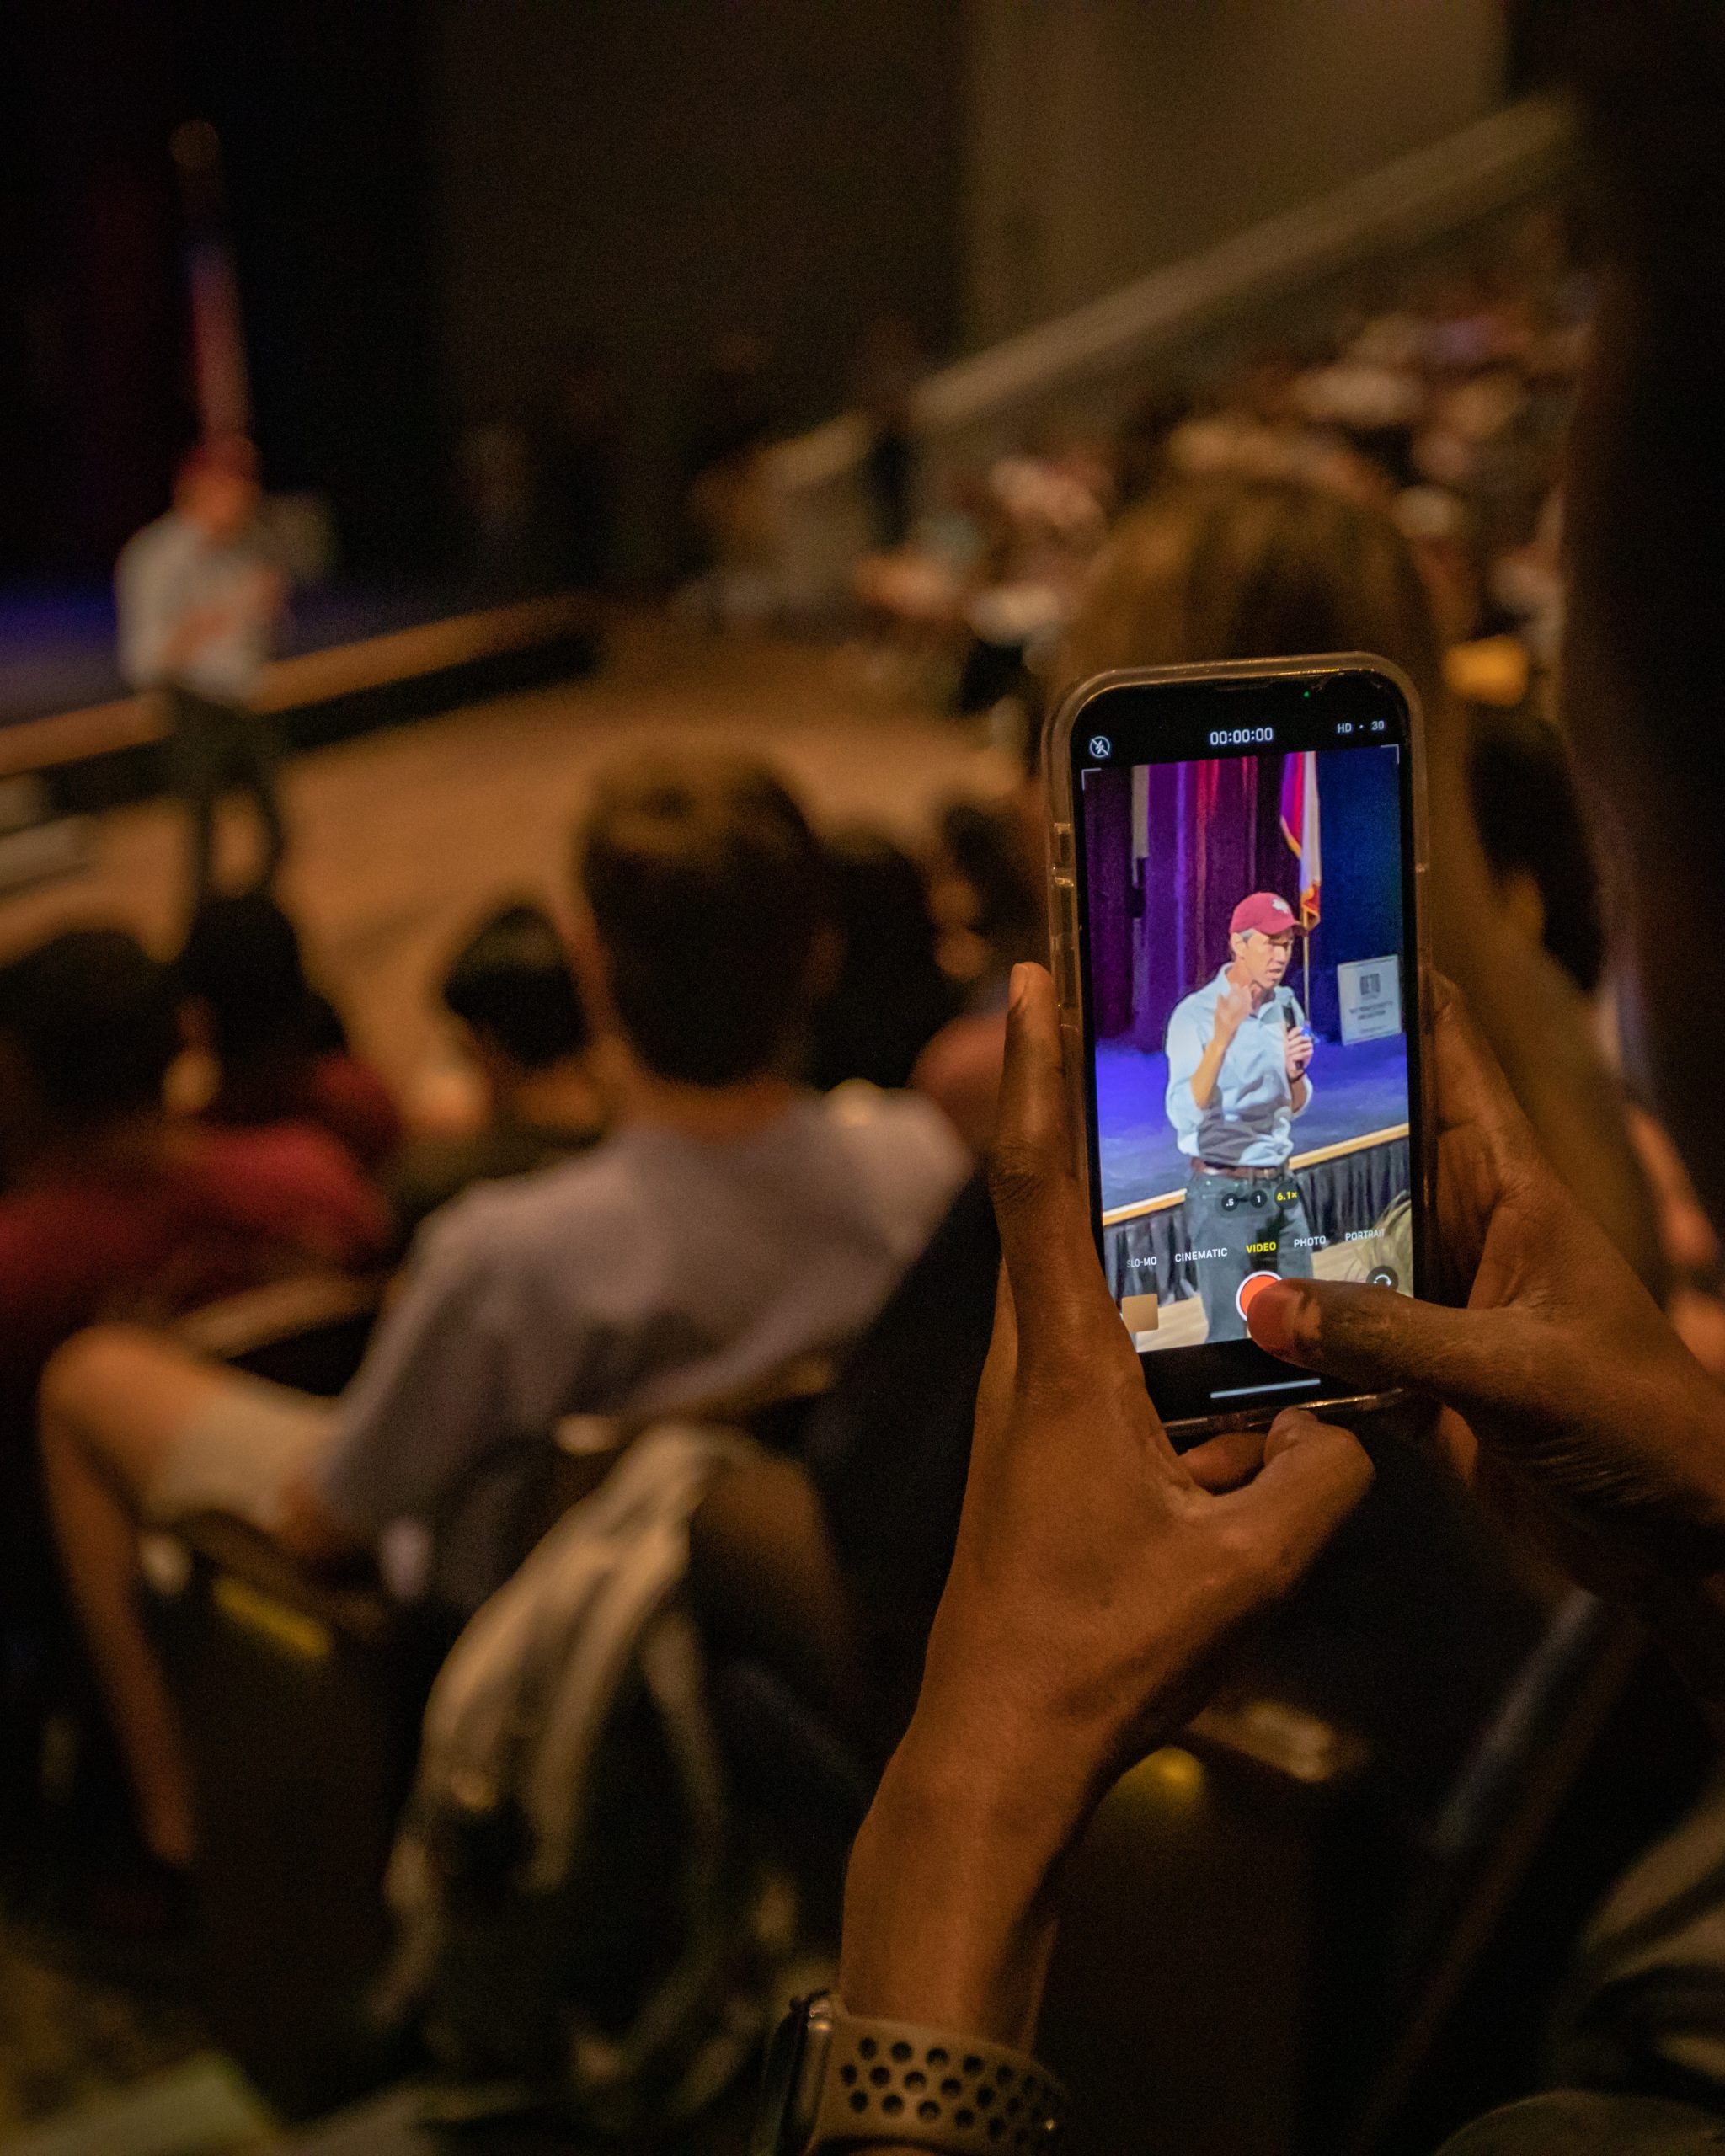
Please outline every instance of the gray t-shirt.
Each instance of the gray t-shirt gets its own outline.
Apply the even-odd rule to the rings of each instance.
[[[134,689],[158,688],[168,677],[217,702],[250,702],[266,664],[275,611],[273,601],[259,602],[270,564],[254,539],[246,534],[226,542],[213,542],[185,515],[172,510],[137,532],[122,551],[115,572],[120,671]],[[227,624],[170,670],[163,656],[174,633],[191,613],[206,609],[231,613]]]
[[[547,1434],[563,1416],[676,1413],[737,1392],[805,1353],[841,1347],[862,1331],[932,1230],[968,1170],[965,1153],[941,1113],[917,1097],[848,1085],[829,1097],[804,1096],[770,1125],[745,1139],[714,1145],[655,1125],[627,1126],[569,1163],[470,1192],[432,1217],[414,1242],[402,1289],[336,1411],[334,1441],[321,1474],[323,1496],[355,1531],[374,1537],[395,1520],[430,1518],[473,1470],[515,1440]]]

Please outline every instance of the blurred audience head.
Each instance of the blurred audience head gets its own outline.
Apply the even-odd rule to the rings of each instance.
[[[249,526],[257,512],[260,496],[259,462],[254,446],[242,435],[213,436],[195,445],[183,458],[175,474],[174,500],[178,510],[197,525],[207,537],[218,542],[235,538]]]
[[[458,951],[442,984],[442,1002],[465,1029],[471,1048],[493,1081],[547,1070],[583,1054],[590,1043],[590,1028],[564,944],[550,919],[535,905],[515,902],[498,910],[483,923]]]
[[[1530,942],[1542,945],[1589,995],[1599,987],[1606,963],[1607,944],[1599,874],[1567,745],[1552,724],[1530,713],[1486,709],[1477,712],[1471,726],[1469,774],[1471,803],[1483,851],[1508,915]]]
[[[298,935],[291,919],[268,894],[259,891],[206,899],[197,910],[174,967],[177,985],[203,1020],[210,1047],[226,1066],[288,1052],[310,1053],[320,1045],[318,1006],[305,974]]]
[[[956,995],[938,960],[937,930],[922,870],[911,856],[880,832],[857,827],[834,835],[827,847],[828,916],[841,945],[836,979],[814,1016],[809,1070],[811,1082],[823,1089],[858,1077],[884,1087],[903,1087],[924,1044],[956,1009]]]
[[[795,799],[766,766],[742,757],[690,753],[648,753],[616,764],[601,776],[577,843],[577,878],[590,911],[615,1018],[642,1067],[659,1078],[713,1089],[795,1066],[814,997],[816,953],[824,915],[823,851]]]
[[[1068,633],[1057,671],[1060,690],[1109,669],[1359,650],[1376,653],[1401,664],[1424,697],[1438,694],[1441,662],[1429,598],[1407,542],[1387,514],[1323,487],[1294,480],[1217,478],[1172,485],[1122,518],[1104,549],[1086,601]]]
[[[115,1122],[161,1108],[165,1077],[182,1044],[168,973],[130,936],[116,929],[67,931],[0,968],[0,1143],[8,1171],[37,1145],[57,1134],[88,1135]]]
[[[943,933],[945,962],[954,978],[987,984],[1003,978],[1014,963],[1042,955],[1044,926],[1039,879],[1041,833],[1039,796],[1033,830],[1014,804],[961,800],[948,805],[939,819],[934,905]]]

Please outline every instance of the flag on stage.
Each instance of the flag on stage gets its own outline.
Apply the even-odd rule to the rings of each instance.
[[[1280,819],[1283,835],[1300,865],[1299,915],[1301,928],[1309,931],[1317,926],[1321,914],[1322,862],[1316,751],[1290,754],[1284,758],[1281,787]]]

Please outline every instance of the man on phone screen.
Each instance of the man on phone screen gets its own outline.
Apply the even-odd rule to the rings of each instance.
[[[1168,1023],[1167,1112],[1190,1166],[1183,1210],[1193,1273],[1203,1302],[1209,1341],[1248,1337],[1238,1293],[1247,1276],[1261,1270],[1294,1278],[1311,1276],[1311,1234],[1300,1193],[1288,1167],[1293,1151],[1292,1124],[1313,1097],[1309,1069],[1315,1045],[1297,999],[1284,982],[1297,931],[1289,900],[1260,891],[1242,899],[1230,919],[1230,960],[1215,978],[1178,1004]]]

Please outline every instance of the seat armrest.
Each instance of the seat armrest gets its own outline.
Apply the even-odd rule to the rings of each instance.
[[[359,1276],[320,1273],[295,1276],[261,1284],[189,1313],[174,1324],[174,1335],[185,1345],[216,1360],[238,1361],[285,1339],[377,1312],[388,1281],[385,1273]]]
[[[232,1515],[211,1512],[189,1515],[166,1529],[152,1530],[146,1540],[157,1549],[153,1559],[147,1551],[145,1573],[154,1587],[169,1595],[183,1589],[199,1572],[212,1579],[216,1591],[237,1614],[248,1615],[266,1629],[272,1609],[296,1627],[316,1626],[359,1646],[386,1646],[402,1632],[406,1617],[401,1605],[387,1594],[370,1561],[359,1562],[339,1574],[325,1575],[309,1571],[270,1536]]]

